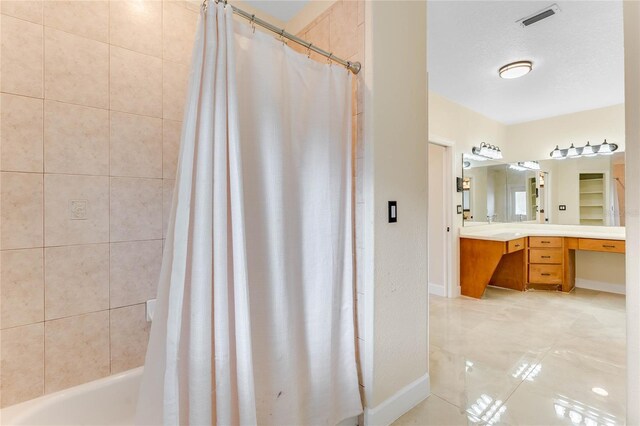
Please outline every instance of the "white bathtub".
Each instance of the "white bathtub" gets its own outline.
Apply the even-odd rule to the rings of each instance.
[[[133,424],[138,394],[143,368],[139,367],[131,370],[41,397],[0,410],[0,425],[5,426],[48,426],[52,425],[67,426],[89,425],[112,426],[129,426]]]

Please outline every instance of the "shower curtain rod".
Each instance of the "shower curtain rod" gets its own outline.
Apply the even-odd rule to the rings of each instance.
[[[232,9],[234,14],[238,15],[248,20],[253,24],[256,24],[270,31],[279,35],[280,37],[285,38],[305,47],[309,50],[317,53],[331,60],[344,66],[354,74],[358,74],[361,70],[361,66],[360,62],[353,62],[345,60],[335,56],[331,53],[317,47],[310,43],[267,22],[245,11],[227,3],[227,0],[215,0],[215,4],[221,2],[226,6],[230,6]],[[207,3],[212,0],[204,0],[201,7],[206,10]]]

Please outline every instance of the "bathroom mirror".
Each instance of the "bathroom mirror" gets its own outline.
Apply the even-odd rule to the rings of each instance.
[[[625,193],[624,178],[625,158],[623,152],[607,156],[569,158],[562,160],[525,161],[514,163],[503,163],[495,161],[477,161],[467,157],[463,158],[463,220],[465,226],[498,222],[520,222],[599,226],[624,226]]]
[[[497,161],[480,161],[468,159],[464,159],[463,170],[463,219],[465,225],[482,224],[493,222],[506,222],[508,217],[506,196],[507,192],[507,165]]]

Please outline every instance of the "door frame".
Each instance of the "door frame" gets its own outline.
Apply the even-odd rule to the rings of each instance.
[[[455,206],[456,198],[454,195],[456,192],[456,181],[455,177],[457,168],[459,166],[456,162],[455,142],[451,140],[437,136],[429,136],[428,143],[445,148],[444,157],[443,177],[444,183],[444,197],[445,201],[444,206],[445,226],[449,227],[449,232],[446,233],[445,240],[446,247],[445,252],[446,261],[445,272],[444,294],[438,294],[445,297],[457,297],[459,294],[459,286],[454,284],[457,280],[457,256],[453,256],[455,247],[454,242],[454,232],[457,239],[457,220]],[[429,294],[436,294],[438,293],[432,293],[429,287]],[[427,285],[430,286],[427,277]]]

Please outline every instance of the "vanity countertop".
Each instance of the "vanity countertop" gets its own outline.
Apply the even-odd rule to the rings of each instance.
[[[466,238],[499,241],[508,241],[520,238],[534,236],[549,236],[598,239],[617,240],[626,240],[625,227],[603,226],[563,225],[511,223],[494,223],[492,224],[460,228],[459,235],[462,238]]]

